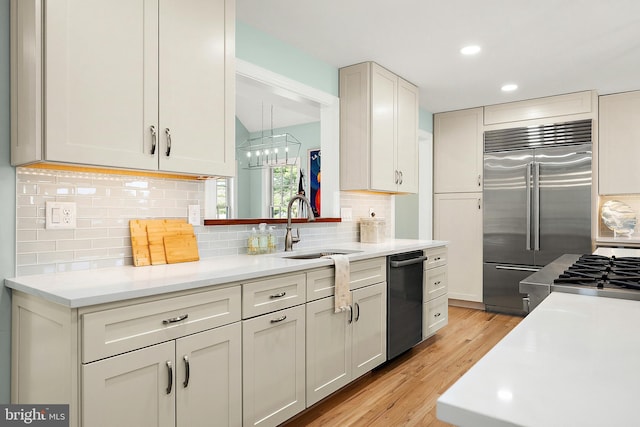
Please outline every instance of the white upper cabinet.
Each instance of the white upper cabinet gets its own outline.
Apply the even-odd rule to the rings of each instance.
[[[483,154],[483,108],[474,108],[470,109],[434,114],[434,193],[482,192]]]
[[[638,166],[638,158],[640,158],[640,91],[629,92],[603,96],[599,97],[599,194],[605,195],[640,193],[640,170]]]
[[[59,1],[13,0],[12,5],[13,30],[12,49],[12,101],[17,107],[13,116],[12,163],[18,165],[41,161],[206,175],[234,175],[234,60],[235,6],[232,0],[199,1],[195,0],[73,0]]]
[[[418,189],[417,137],[418,131],[418,88],[375,63],[367,62],[340,69],[341,173],[341,190],[368,190],[388,192],[415,193]]]

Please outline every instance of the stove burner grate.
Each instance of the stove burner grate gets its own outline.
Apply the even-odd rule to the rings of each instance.
[[[596,255],[583,255],[553,282],[556,284],[565,284],[570,285],[595,287],[600,289],[605,288],[623,288],[640,290],[640,257],[608,257]]]

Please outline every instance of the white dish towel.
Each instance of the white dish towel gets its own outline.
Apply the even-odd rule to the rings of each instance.
[[[334,255],[328,255],[329,258],[333,259],[335,268],[335,313],[338,313],[342,311],[351,311],[352,297],[351,292],[349,288],[350,276],[349,259],[346,255],[336,254]]]

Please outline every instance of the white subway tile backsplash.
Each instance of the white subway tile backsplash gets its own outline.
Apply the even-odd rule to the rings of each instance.
[[[82,270],[128,265],[132,264],[129,227],[129,220],[143,218],[186,218],[188,205],[199,204],[202,212],[205,203],[204,182],[121,175],[35,169],[19,167],[17,171],[16,189],[17,259],[17,275],[23,275]],[[321,245],[329,247],[334,244],[359,240],[359,218],[368,216],[369,207],[373,207],[378,217],[386,217],[389,236],[393,236],[393,197],[383,194],[341,193],[341,205],[353,208],[354,222],[340,223],[294,224],[300,229],[301,241],[295,247],[301,249]],[[194,228],[198,241],[200,257],[205,258],[246,253],[247,239],[255,225],[198,226]],[[45,201],[71,201],[77,204],[77,228],[73,230],[45,230]],[[285,224],[279,224],[275,227],[278,251],[284,250]]]

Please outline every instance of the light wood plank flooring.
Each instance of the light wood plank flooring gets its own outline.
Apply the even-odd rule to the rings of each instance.
[[[520,317],[489,313],[479,310],[457,307],[449,307],[449,324],[432,337],[401,356],[370,373],[289,421],[283,426],[378,426],[382,427],[409,426],[449,426],[436,418],[436,400],[445,391],[491,348],[521,321]]]

